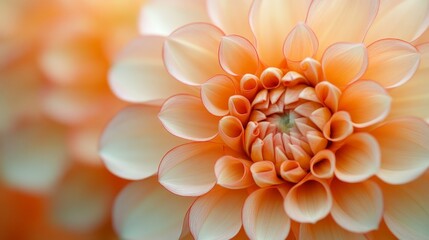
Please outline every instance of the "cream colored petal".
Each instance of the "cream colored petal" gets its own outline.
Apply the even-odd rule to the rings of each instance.
[[[350,232],[338,226],[330,216],[320,221],[315,224],[301,224],[299,233],[300,239],[313,240],[333,240],[331,239],[340,240],[366,240],[365,235]]]
[[[165,101],[160,111],[158,116],[165,128],[171,133],[179,137],[195,141],[204,141],[212,139],[217,135],[219,118],[211,114],[207,111],[200,98],[189,95],[177,95]]]
[[[342,181],[351,183],[358,182],[365,180],[379,172],[381,158],[379,145],[376,139],[371,135],[367,133],[355,133],[347,138],[341,147],[335,152],[336,160],[335,173],[336,177]]]
[[[267,65],[275,67],[280,65],[284,61],[283,50],[282,52],[284,41],[288,34],[298,22],[303,21],[306,19],[308,9],[311,2],[310,0],[295,1],[291,0],[277,0],[267,1],[257,0],[254,1],[250,11],[250,23],[252,31],[255,36],[257,49],[262,62]]]
[[[389,92],[392,97],[392,107],[390,115],[393,117],[400,116],[413,116],[425,118],[429,118],[429,111],[426,109],[429,105],[429,93],[428,95],[429,83],[427,77],[429,74],[429,44],[425,44],[417,47],[421,55],[421,60],[420,65],[413,77],[407,82],[403,85],[397,88],[393,89]]]
[[[161,186],[157,181],[156,177],[152,177],[144,180],[131,183],[123,189],[116,199],[113,209],[113,224],[116,231],[121,239],[156,239],[163,240],[178,239],[181,234],[183,223],[186,213],[191,206],[195,198],[178,196],[170,192]]]
[[[215,172],[218,184],[226,188],[234,189],[238,189],[245,188],[252,186],[254,183],[250,169],[252,162],[248,160],[237,158],[230,156],[224,156],[219,158],[215,166]]]
[[[427,191],[427,187],[429,180],[429,175],[427,171],[423,176],[408,184],[395,186],[384,184],[382,186],[384,197],[384,219],[388,227],[395,236],[400,239],[413,239],[411,240],[426,239],[429,235],[429,229],[427,224],[429,221],[429,191]]]
[[[403,184],[411,181],[415,179],[428,169],[429,165],[429,125],[424,120],[416,118],[402,118],[389,121],[375,129],[370,133],[375,136],[375,137],[379,143],[381,151],[381,166],[380,170],[377,174],[378,177],[389,184]]]
[[[238,233],[242,225],[241,214],[244,202],[247,196],[247,192],[243,190],[230,190],[219,187],[214,189],[207,194],[198,198],[191,208],[190,215],[190,229],[195,239],[230,239]]]
[[[289,217],[294,220],[301,223],[315,223],[320,220],[327,216],[331,210],[333,202],[331,192],[328,184],[324,180],[320,180],[309,175],[304,179],[296,185],[288,192],[284,202],[284,208]]]
[[[304,23],[298,23],[292,30],[288,35],[284,43],[283,49],[283,53],[288,62],[289,67],[291,67],[295,64],[297,67],[301,61],[308,57],[312,57],[316,54],[318,47],[318,42],[317,38],[311,28]]]
[[[126,101],[133,102],[141,102],[153,100],[165,99],[172,95],[180,93],[189,93],[196,92],[196,90],[192,91],[191,88],[173,78],[165,69],[162,57],[162,49],[165,38],[157,36],[142,36],[129,44],[119,56],[116,60],[116,62],[110,70],[109,77],[110,86],[115,94],[120,98]]]
[[[227,115],[229,111],[228,108],[228,104],[229,98],[237,93],[235,87],[234,80],[229,77],[225,75],[216,75],[208,80],[208,81],[201,85],[201,98],[205,107],[208,111],[214,115],[221,116]]]
[[[158,177],[159,182],[166,188],[177,195],[186,196],[199,196],[204,194],[211,190],[216,183],[216,178],[214,168],[216,161],[224,154],[223,145],[215,143],[205,142],[192,142],[174,148],[164,156],[159,166]]]
[[[195,22],[211,22],[206,11],[206,2],[203,0],[184,0],[180,1],[158,0],[149,0],[144,2],[140,13],[139,22],[139,30],[142,35],[158,35],[167,36],[176,29],[187,24]]]
[[[420,55],[416,48],[407,42],[393,39],[385,39],[372,43],[368,48],[368,69],[362,77],[362,79],[368,79],[376,81],[386,88],[394,88],[402,85],[412,78],[418,67],[420,62]]]
[[[243,216],[242,216],[244,228],[249,238],[253,240],[284,240],[289,234],[291,221],[283,209],[283,198],[277,188],[262,188],[252,193],[246,200],[243,210]]]
[[[101,137],[99,154],[110,171],[120,177],[133,180],[146,178],[156,173],[160,162],[164,154],[172,148],[180,144],[184,143],[184,141],[172,135],[164,129],[157,117],[159,111],[159,107],[141,105],[139,106],[131,106],[124,109],[116,115],[108,125]]]
[[[1,135],[0,142],[0,173],[2,179],[7,186],[31,193],[45,194],[52,190],[67,169],[70,163],[68,158],[66,146],[66,134],[65,129],[54,123],[40,120],[41,121],[35,121],[28,125],[18,125],[16,129],[11,129],[7,132]]]
[[[342,89],[350,83],[359,79],[364,73],[367,68],[368,62],[367,50],[363,44],[353,43],[336,43],[328,47],[324,53],[321,61],[324,74],[326,80],[333,84]]]
[[[405,1],[391,0],[381,0],[377,16],[365,37],[365,43],[369,44],[380,39],[390,38],[401,39],[410,42],[419,37],[426,29],[429,25],[429,2],[418,0],[409,0]]]
[[[207,0],[207,7],[208,13],[213,23],[220,27],[222,29],[228,34],[236,34],[244,37],[253,43],[254,41],[254,37],[249,24],[249,14],[250,8],[252,4],[252,0],[237,0],[233,1],[225,0]]]
[[[382,191],[376,183],[368,181],[352,184],[334,180],[331,184],[331,188],[334,202],[331,214],[336,223],[348,231],[359,233],[365,233],[369,231],[377,229],[382,218],[383,212],[383,198]]]
[[[163,52],[164,64],[170,74],[180,81],[189,85],[198,86],[202,84],[212,77],[223,72],[218,59],[218,50],[221,40],[224,34],[221,30],[211,24],[201,23],[194,23],[181,27],[168,36],[164,44]]]
[[[332,44],[339,42],[362,42],[366,33],[377,13],[379,2],[378,0],[367,0],[361,1],[345,0],[314,0],[310,8],[306,22],[315,33],[319,41],[319,50],[316,59],[320,59],[323,52]]]
[[[376,82],[363,80],[359,80],[346,88],[340,98],[339,103],[339,110],[347,111],[350,115],[354,126],[360,128],[366,127],[382,121],[386,118],[389,113],[392,99],[384,88]]]
[[[228,73],[235,76],[242,76],[246,74],[255,74],[258,69],[259,63],[259,59],[256,50],[252,44],[246,39],[240,36],[236,35],[227,35],[222,38],[219,48],[219,59],[221,67]]]

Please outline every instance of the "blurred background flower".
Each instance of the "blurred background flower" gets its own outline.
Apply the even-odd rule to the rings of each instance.
[[[106,123],[118,109],[126,105],[112,95],[108,86],[107,77],[109,66],[125,43],[137,36],[137,17],[142,0],[115,0],[111,1],[93,0],[0,0],[0,186],[1,204],[0,239],[116,239],[115,235],[111,229],[110,215],[113,198],[126,181],[115,177],[107,171],[98,156],[97,149],[99,136]]]

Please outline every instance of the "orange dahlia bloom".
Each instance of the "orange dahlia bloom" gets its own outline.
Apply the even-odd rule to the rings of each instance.
[[[141,10],[140,29],[143,35],[126,48],[110,72],[110,85],[117,96],[130,102],[141,103],[124,109],[111,121],[101,138],[100,153],[108,168],[118,176],[136,181],[124,189],[117,199],[114,211],[114,225],[123,239],[222,239],[241,238],[262,239],[424,239],[429,235],[429,194],[424,188],[429,182],[429,154],[428,95],[429,46],[425,32],[429,25],[429,2],[417,0],[396,1],[308,0],[236,0],[178,1],[153,0]]]

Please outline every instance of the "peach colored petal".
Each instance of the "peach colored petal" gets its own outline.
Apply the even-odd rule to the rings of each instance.
[[[304,178],[307,173],[300,165],[297,161],[294,161],[286,160],[281,163],[280,170],[280,174],[283,179],[289,182],[296,183],[297,183],[302,179]]]
[[[329,109],[325,107],[321,107],[311,113],[308,118],[321,130],[324,128],[326,123],[328,123],[332,116],[331,117],[331,113]]]
[[[253,43],[254,41],[254,37],[249,24],[249,14],[250,8],[252,4],[252,0],[238,0],[234,1],[224,0],[207,0],[207,7],[208,13],[213,23],[220,27],[222,29],[228,34],[236,34],[244,37]]]
[[[251,105],[248,99],[243,96],[239,95],[234,95],[229,98],[228,104],[230,115],[235,117],[240,120],[242,124],[246,124],[252,110]]]
[[[177,95],[168,99],[163,105],[158,116],[165,128],[171,133],[179,137],[195,141],[204,141],[212,139],[217,135],[217,128],[219,117],[213,116],[207,111],[200,98],[189,95]]]
[[[322,67],[319,61],[314,60],[316,59],[311,58],[307,58],[300,62],[301,71],[303,72],[307,79],[310,84],[314,86],[318,84],[320,82],[324,80],[323,71]]]
[[[383,198],[382,191],[376,183],[368,181],[352,184],[334,180],[331,184],[331,188],[334,201],[333,207],[331,213],[333,218],[339,226],[351,232],[362,233],[377,229],[382,218],[383,212]]]
[[[425,45],[418,46],[418,50],[421,54],[421,60],[420,65],[413,77],[407,82],[403,85],[397,88],[393,89],[389,92],[393,98],[392,103],[391,116],[413,116],[425,118],[429,118],[429,112],[426,110],[429,105],[429,95],[427,89],[429,89],[429,81],[427,81],[427,77],[429,74],[429,44],[423,44]]]
[[[334,142],[341,141],[343,140],[351,134],[352,134],[354,129],[352,124],[350,115],[345,111],[340,111],[335,113],[334,113],[328,122],[324,125],[323,129],[323,133],[326,139],[327,139]]]
[[[228,73],[235,76],[241,76],[247,74],[245,73],[254,74],[258,69],[259,63],[259,59],[256,50],[252,44],[246,39],[240,36],[236,35],[228,35],[223,37],[222,38],[219,48],[219,59],[221,67]]]
[[[390,110],[391,102],[391,98],[383,87],[376,82],[363,80],[359,80],[346,88],[340,98],[339,103],[339,110],[347,111],[350,115],[354,126],[360,128],[366,127],[382,121],[386,118]]]
[[[358,182],[365,180],[377,173],[380,168],[381,155],[379,145],[376,139],[371,135],[367,133],[355,133],[347,138],[341,147],[335,152],[336,160],[335,173],[336,177],[342,181],[351,183]]]
[[[247,195],[247,191],[231,190],[219,187],[214,189],[207,194],[198,198],[195,202],[190,211],[190,228],[193,236],[197,239],[230,239],[238,233],[242,225],[241,214],[241,210]]]
[[[320,132],[316,131],[311,131],[306,134],[307,140],[311,150],[314,154],[316,154],[320,151],[326,148],[327,144],[328,144],[328,140],[326,140]]]
[[[2,181],[8,186],[30,193],[43,194],[49,193],[55,186],[60,178],[66,171],[70,163],[67,153],[66,144],[66,133],[64,128],[52,122],[39,120],[30,125],[23,125],[19,126],[14,130],[11,129],[0,136],[0,173]]]
[[[241,78],[240,83],[240,90],[241,94],[247,98],[251,101],[255,96],[256,95],[259,88],[259,85],[260,81],[258,77],[254,75],[250,74],[246,74]]]
[[[215,166],[215,172],[218,184],[226,188],[235,189],[240,189],[249,187],[253,185],[254,183],[250,169],[252,162],[248,160],[237,158],[230,156],[224,156],[219,158]]]
[[[381,239],[386,240],[397,240],[397,239],[392,233],[385,223],[385,222],[382,218],[382,220],[379,226],[376,230],[369,232],[365,234],[368,240],[377,240]]]
[[[252,31],[255,36],[257,49],[262,62],[267,65],[275,67],[279,66],[284,59],[283,52],[282,50],[285,38],[287,35],[299,21],[304,21],[306,17],[311,0],[294,1],[288,0],[277,0],[267,1],[258,0],[254,1],[250,11],[250,23]]]
[[[141,10],[139,20],[139,30],[142,35],[158,35],[167,36],[176,29],[184,25],[195,22],[210,22],[206,9],[206,2],[203,0],[184,0],[180,1],[158,0],[150,0],[145,2]]]
[[[183,220],[188,209],[194,201],[195,198],[178,196],[168,191],[158,183],[156,177],[152,177],[147,179],[130,183],[121,191],[116,200],[113,209],[113,224],[116,231],[122,239],[157,239],[164,240],[177,239],[181,234]],[[160,221],[153,221],[157,219]]]
[[[427,224],[429,220],[429,191],[427,191],[427,187],[429,180],[429,175],[427,171],[423,176],[408,184],[395,186],[384,184],[382,186],[384,196],[384,219],[388,227],[395,236],[400,239],[426,239],[429,235],[429,229]]]
[[[333,202],[331,193],[328,184],[323,180],[317,179],[309,175],[295,186],[288,192],[284,202],[284,208],[289,217],[294,220],[301,223],[315,223],[321,219],[327,216],[331,210]]]
[[[185,196],[199,196],[204,194],[211,190],[216,183],[216,178],[214,168],[216,161],[224,154],[223,145],[209,142],[194,142],[182,145],[181,145],[169,151],[163,158],[159,166],[158,179],[161,184],[170,191],[178,195]]]
[[[297,66],[301,61],[308,57],[313,57],[317,51],[318,47],[318,42],[317,38],[311,28],[304,23],[298,23],[292,30],[288,35],[284,43],[283,49],[283,53],[288,63],[289,67],[293,66]]]
[[[242,216],[244,228],[249,238],[253,240],[258,239],[282,240],[286,238],[289,234],[291,221],[284,211],[283,206],[283,198],[279,191],[275,188],[263,188],[254,192],[247,198],[243,208],[243,216]]]
[[[324,53],[321,61],[324,74],[326,80],[333,84],[342,89],[350,83],[359,79],[364,73],[367,68],[368,62],[367,50],[363,44],[353,43],[336,43],[327,48]]]
[[[165,66],[170,74],[180,81],[188,85],[199,86],[215,75],[223,72],[218,59],[218,51],[219,45],[224,34],[221,30],[212,25],[204,23],[194,23],[181,27],[168,36],[164,43],[163,54]]]
[[[318,83],[315,88],[316,94],[320,101],[322,101],[332,112],[336,112],[338,109],[338,105],[341,94],[341,91],[334,85],[326,81],[325,81]]]
[[[337,225],[329,215],[328,217],[314,224],[300,224],[300,239],[311,240],[333,240],[331,239],[340,240],[366,240],[365,236],[360,234],[350,232]]]
[[[265,187],[273,185],[277,185],[283,183],[283,181],[277,177],[275,166],[274,163],[270,161],[265,161],[261,160],[261,161],[256,162],[252,165],[250,169],[254,180],[256,184],[260,187]]]
[[[362,77],[364,79],[370,79],[379,83],[386,88],[393,88],[402,85],[412,78],[418,67],[420,62],[420,55],[416,48],[410,44],[406,42],[394,39],[385,39],[372,43],[368,48],[368,69]]]
[[[412,181],[422,174],[429,166],[429,125],[424,120],[416,118],[402,118],[389,121],[378,127],[371,132],[375,137],[379,143],[381,151],[382,158],[380,171],[376,175],[384,181],[391,184],[403,184]]]
[[[311,174],[316,177],[322,179],[327,179],[332,177],[334,173],[335,165],[336,157],[335,159],[335,154],[331,151],[327,149],[325,149],[320,151],[314,156],[313,157],[310,162],[310,168]]]
[[[387,38],[395,38],[410,42],[419,37],[426,29],[429,25],[429,2],[417,0],[398,1],[392,0],[382,0],[380,3],[379,11],[365,38],[365,43],[369,44],[377,40]],[[405,13],[414,13],[412,14],[407,14],[407,17],[403,17]],[[391,23],[395,21],[395,25]]]
[[[281,80],[283,76],[283,74],[282,70],[279,69],[274,67],[268,67],[262,72],[260,78],[260,82],[264,88],[268,89],[272,89],[276,88],[281,85]]]
[[[114,93],[123,100],[131,102],[141,102],[153,100],[164,99],[174,94],[181,93],[189,93],[196,92],[196,90],[192,91],[191,88],[179,82],[170,75],[165,69],[162,57],[162,48],[165,38],[157,36],[142,36],[129,44],[119,56],[110,71],[109,76],[109,83]]]
[[[223,116],[229,113],[228,102],[230,97],[237,93],[235,87],[234,80],[229,77],[225,75],[216,75],[208,80],[208,81],[201,85],[201,98],[204,105],[208,111],[214,115],[219,116]]]
[[[429,42],[429,28],[427,28],[420,36],[420,37],[413,41],[412,40],[412,45],[416,46],[427,43]]]
[[[157,115],[159,111],[159,107],[142,105],[140,106],[131,106],[124,109],[117,114],[108,125],[101,137],[99,154],[110,171],[120,177],[133,180],[146,178],[156,173],[160,162],[164,154],[173,147],[183,143],[183,140],[175,137],[166,131],[158,120]]]
[[[242,151],[243,144],[244,130],[243,126],[238,118],[231,116],[224,116],[219,122],[219,135],[222,139],[224,143],[232,149],[238,152]]]
[[[338,42],[362,42],[366,33],[377,13],[379,2],[378,0],[351,1],[335,0],[314,0],[310,8],[306,22],[315,33],[319,41],[319,51],[316,58],[319,59],[323,52],[332,44]]]

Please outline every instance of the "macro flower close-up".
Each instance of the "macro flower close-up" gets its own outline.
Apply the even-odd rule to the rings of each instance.
[[[429,239],[429,192],[426,188],[429,180],[429,0],[239,0],[187,0],[181,1],[153,0],[147,2],[141,10],[139,20],[140,36],[128,44],[116,60],[109,73],[109,85],[118,98],[134,104],[120,111],[107,126],[100,140],[99,153],[108,169],[119,177],[133,181],[117,196],[113,212],[114,229],[122,239]]]

